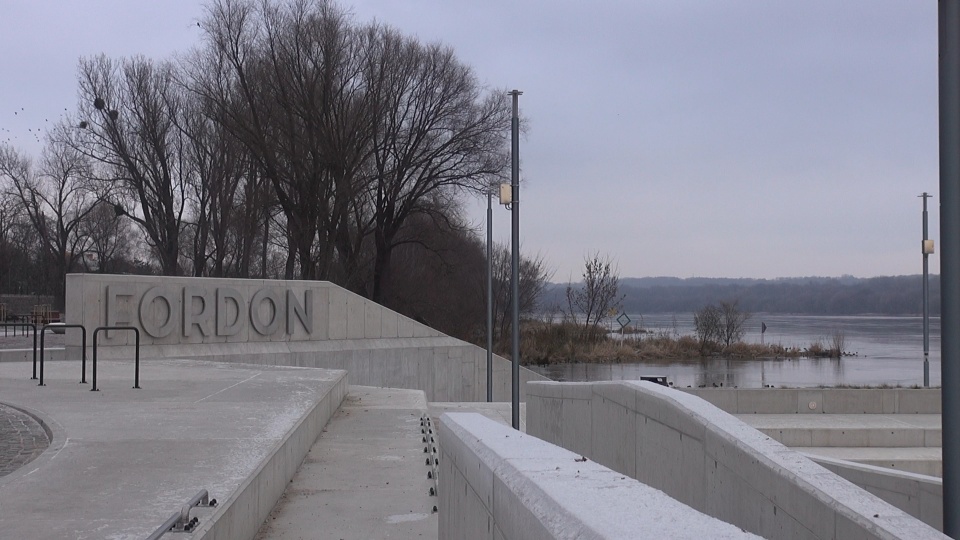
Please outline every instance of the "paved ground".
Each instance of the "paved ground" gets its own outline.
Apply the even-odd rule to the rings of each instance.
[[[90,384],[78,384],[76,362],[50,362],[47,366],[45,388],[30,379],[30,365],[23,362],[0,362],[0,400],[37,413],[54,433],[50,448],[34,461],[0,478],[0,538],[61,539],[145,538],[202,488],[222,501],[239,487],[320,398],[328,393],[342,372],[183,360],[150,359],[141,364],[141,389],[133,389],[133,361],[103,361],[98,369],[99,392],[90,392]]]
[[[39,422],[31,416],[14,408],[0,404],[0,477],[6,476],[36,458],[49,447],[50,438]]]

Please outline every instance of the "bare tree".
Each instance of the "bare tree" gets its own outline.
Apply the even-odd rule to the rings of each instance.
[[[121,261],[129,261],[132,257],[131,251],[134,241],[133,234],[129,227],[129,223],[124,217],[117,214],[113,204],[104,200],[95,204],[88,216],[81,225],[79,233],[86,239],[86,247],[84,259],[82,263],[85,271],[94,271],[98,273],[108,273],[117,271],[118,265]]]
[[[721,301],[719,307],[721,317],[720,338],[726,346],[740,341],[745,333],[745,324],[751,317],[750,313],[740,310],[737,301]]]
[[[722,315],[720,309],[711,304],[702,308],[694,313],[694,320],[695,332],[699,343],[700,353],[702,355],[707,351],[708,347],[715,344],[721,337]]]
[[[227,129],[247,147],[268,180],[273,184],[277,203],[286,217],[291,252],[287,267],[287,278],[293,275],[295,262],[299,263],[301,279],[327,278],[333,271],[333,264],[351,264],[361,242],[350,230],[352,209],[365,153],[370,130],[370,108],[364,105],[367,98],[360,77],[360,41],[344,10],[325,0],[302,0],[280,5],[248,0],[223,0],[212,4],[202,25],[207,33],[208,49],[197,61],[194,91],[220,106],[217,114]]]
[[[63,300],[65,293],[65,276],[68,270],[84,256],[86,238],[81,234],[82,224],[94,207],[95,198],[88,186],[91,170],[89,160],[72,146],[55,137],[50,137],[42,153],[39,169],[35,171],[27,158],[21,156],[10,147],[0,147],[0,174],[10,180],[9,193],[18,198],[54,271],[55,280],[59,285],[56,291],[59,301]]]
[[[79,70],[79,108],[83,126],[89,130],[83,147],[93,157],[103,163],[120,187],[125,200],[117,202],[117,209],[125,214],[143,230],[160,263],[163,275],[177,275],[179,271],[180,237],[183,226],[187,186],[192,173],[190,160],[186,159],[187,138],[177,123],[177,118],[185,113],[182,90],[177,84],[172,64],[155,62],[142,58],[114,61],[102,56],[81,60]],[[134,208],[126,208],[125,199],[133,202]]]
[[[375,128],[373,132],[371,199],[374,227],[375,254],[371,298],[379,302],[388,291],[391,253],[397,245],[398,233],[406,220],[413,216],[432,212],[438,206],[430,202],[462,189],[486,189],[492,179],[502,173],[507,165],[506,140],[510,118],[504,92],[485,95],[470,68],[459,61],[451,48],[438,45],[426,46],[389,28],[374,27],[369,30],[372,52],[365,70],[368,84],[375,96]]]
[[[711,304],[694,313],[695,329],[702,354],[710,344],[721,344],[727,347],[741,340],[745,332],[745,325],[751,314],[739,310],[737,301],[723,301],[717,306]]]
[[[619,276],[617,270],[609,257],[596,253],[585,258],[585,265],[582,277],[583,281],[581,286],[567,285],[566,294],[568,314],[572,320],[577,321],[582,320],[583,336],[587,339],[597,339],[599,335],[599,326],[611,313],[619,309],[624,296],[619,291]]]
[[[509,246],[495,243],[493,251],[493,302],[494,324],[494,341],[499,342],[507,339],[511,332],[512,297],[512,255]],[[518,292],[519,296],[519,311],[522,316],[528,316],[538,310],[543,291],[552,274],[542,256],[538,254],[533,256],[521,256],[520,260]],[[478,288],[485,296],[486,284],[485,272],[478,275],[477,284],[483,286]]]
[[[194,94],[188,94],[184,103],[185,114],[174,117],[179,129],[186,135],[185,158],[191,162],[191,172],[188,193],[189,208],[192,219],[189,225],[192,238],[192,272],[194,276],[210,275],[220,277],[225,276],[225,266],[231,258],[229,236],[236,218],[239,189],[250,169],[247,165],[249,159],[240,143],[215,120],[213,108]]]

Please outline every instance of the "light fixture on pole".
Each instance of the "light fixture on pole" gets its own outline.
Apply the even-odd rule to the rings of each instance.
[[[923,225],[922,230],[923,234],[922,243],[923,265],[923,353],[924,357],[923,368],[923,381],[924,387],[929,387],[929,283],[928,256],[934,253],[934,241],[928,238],[928,222],[927,199],[932,196],[925,192],[920,196],[923,200],[923,208],[922,217]]]

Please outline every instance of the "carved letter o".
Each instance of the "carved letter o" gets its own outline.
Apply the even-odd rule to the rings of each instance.
[[[249,307],[251,324],[254,330],[261,335],[268,336],[274,334],[280,327],[282,323],[280,297],[273,289],[261,289],[255,293],[251,299]],[[263,322],[261,318],[260,306],[264,300],[269,300],[272,305],[272,319],[267,323]]]
[[[175,309],[175,300],[167,289],[163,287],[153,287],[146,292],[141,299],[139,310],[139,315],[141,326],[146,333],[155,338],[164,338],[171,334],[176,326]],[[151,317],[150,310],[154,302],[158,298],[163,300],[166,305],[167,313],[167,317],[165,322],[161,324],[157,324],[153,317]]]

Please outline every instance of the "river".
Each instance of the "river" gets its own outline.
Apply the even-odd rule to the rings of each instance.
[[[831,336],[838,331],[843,332],[845,340],[844,350],[852,355],[840,359],[804,358],[753,360],[714,358],[629,364],[595,364],[579,363],[529,367],[534,371],[558,381],[636,380],[643,376],[664,376],[677,387],[717,386],[747,388],[776,387],[805,387],[851,385],[889,385],[910,386],[923,384],[922,317],[854,316],[805,316],[754,314],[747,323],[744,341],[760,343],[762,322],[768,327],[762,338],[764,342],[802,349],[819,340],[829,346]],[[680,335],[693,334],[693,317],[691,313],[679,314],[629,315],[633,322],[650,331]],[[940,317],[930,317],[930,386],[940,386]]]

